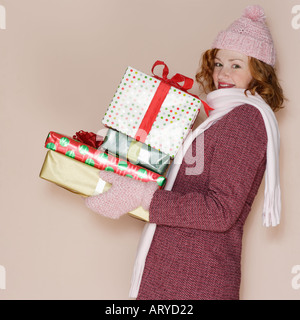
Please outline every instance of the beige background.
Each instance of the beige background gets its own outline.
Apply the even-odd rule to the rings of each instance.
[[[299,136],[300,110],[299,106],[300,42],[300,30],[292,28],[292,9],[299,1],[266,0],[260,1],[241,0],[213,1],[191,0],[13,0],[0,0],[6,11],[6,30],[0,30],[0,89],[1,163],[0,263],[6,269],[6,289],[0,288],[0,299],[127,299],[136,249],[144,223],[127,216],[115,221],[98,216],[86,208],[81,198],[38,177],[46,151],[44,141],[50,130],[72,135],[80,129],[96,132],[102,128],[101,119],[127,66],[130,65],[148,74],[157,59],[165,60],[173,74],[178,72],[194,78],[201,53],[208,48],[219,31],[240,16],[246,5],[259,3],[264,7],[278,52],[278,70],[282,85],[289,100],[285,109],[277,114],[281,133],[281,182],[283,198],[282,223],[277,228],[263,228],[261,221],[263,198],[263,183],[245,227],[242,273],[241,299],[300,299],[300,281],[292,271],[294,266],[300,265],[299,162],[300,157]],[[197,94],[195,85],[191,92]]]

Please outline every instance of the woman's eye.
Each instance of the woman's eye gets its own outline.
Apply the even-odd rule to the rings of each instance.
[[[237,64],[234,64],[233,67],[234,69],[238,69],[242,67],[241,66]]]
[[[222,67],[222,64],[218,62],[215,62],[214,66],[217,67]]]

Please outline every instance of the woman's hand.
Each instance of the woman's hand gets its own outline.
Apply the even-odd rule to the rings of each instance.
[[[88,208],[108,218],[117,219],[123,215],[141,206],[146,210],[149,210],[150,204],[154,193],[158,188],[158,184],[155,182],[142,182],[125,176],[121,176],[115,173],[107,171],[100,171],[100,178],[112,185],[108,191],[98,195],[85,198],[85,203]]]

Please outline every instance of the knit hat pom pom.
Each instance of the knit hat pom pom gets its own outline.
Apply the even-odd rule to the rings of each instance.
[[[263,8],[258,5],[252,5],[254,6],[250,6],[246,7],[245,11],[243,15],[243,16],[252,20],[253,21],[264,21],[266,17],[265,18],[265,14]]]

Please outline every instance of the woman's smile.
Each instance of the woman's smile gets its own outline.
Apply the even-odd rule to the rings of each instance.
[[[235,85],[233,84],[223,82],[219,82],[218,85],[218,89],[231,88],[235,87]]]

